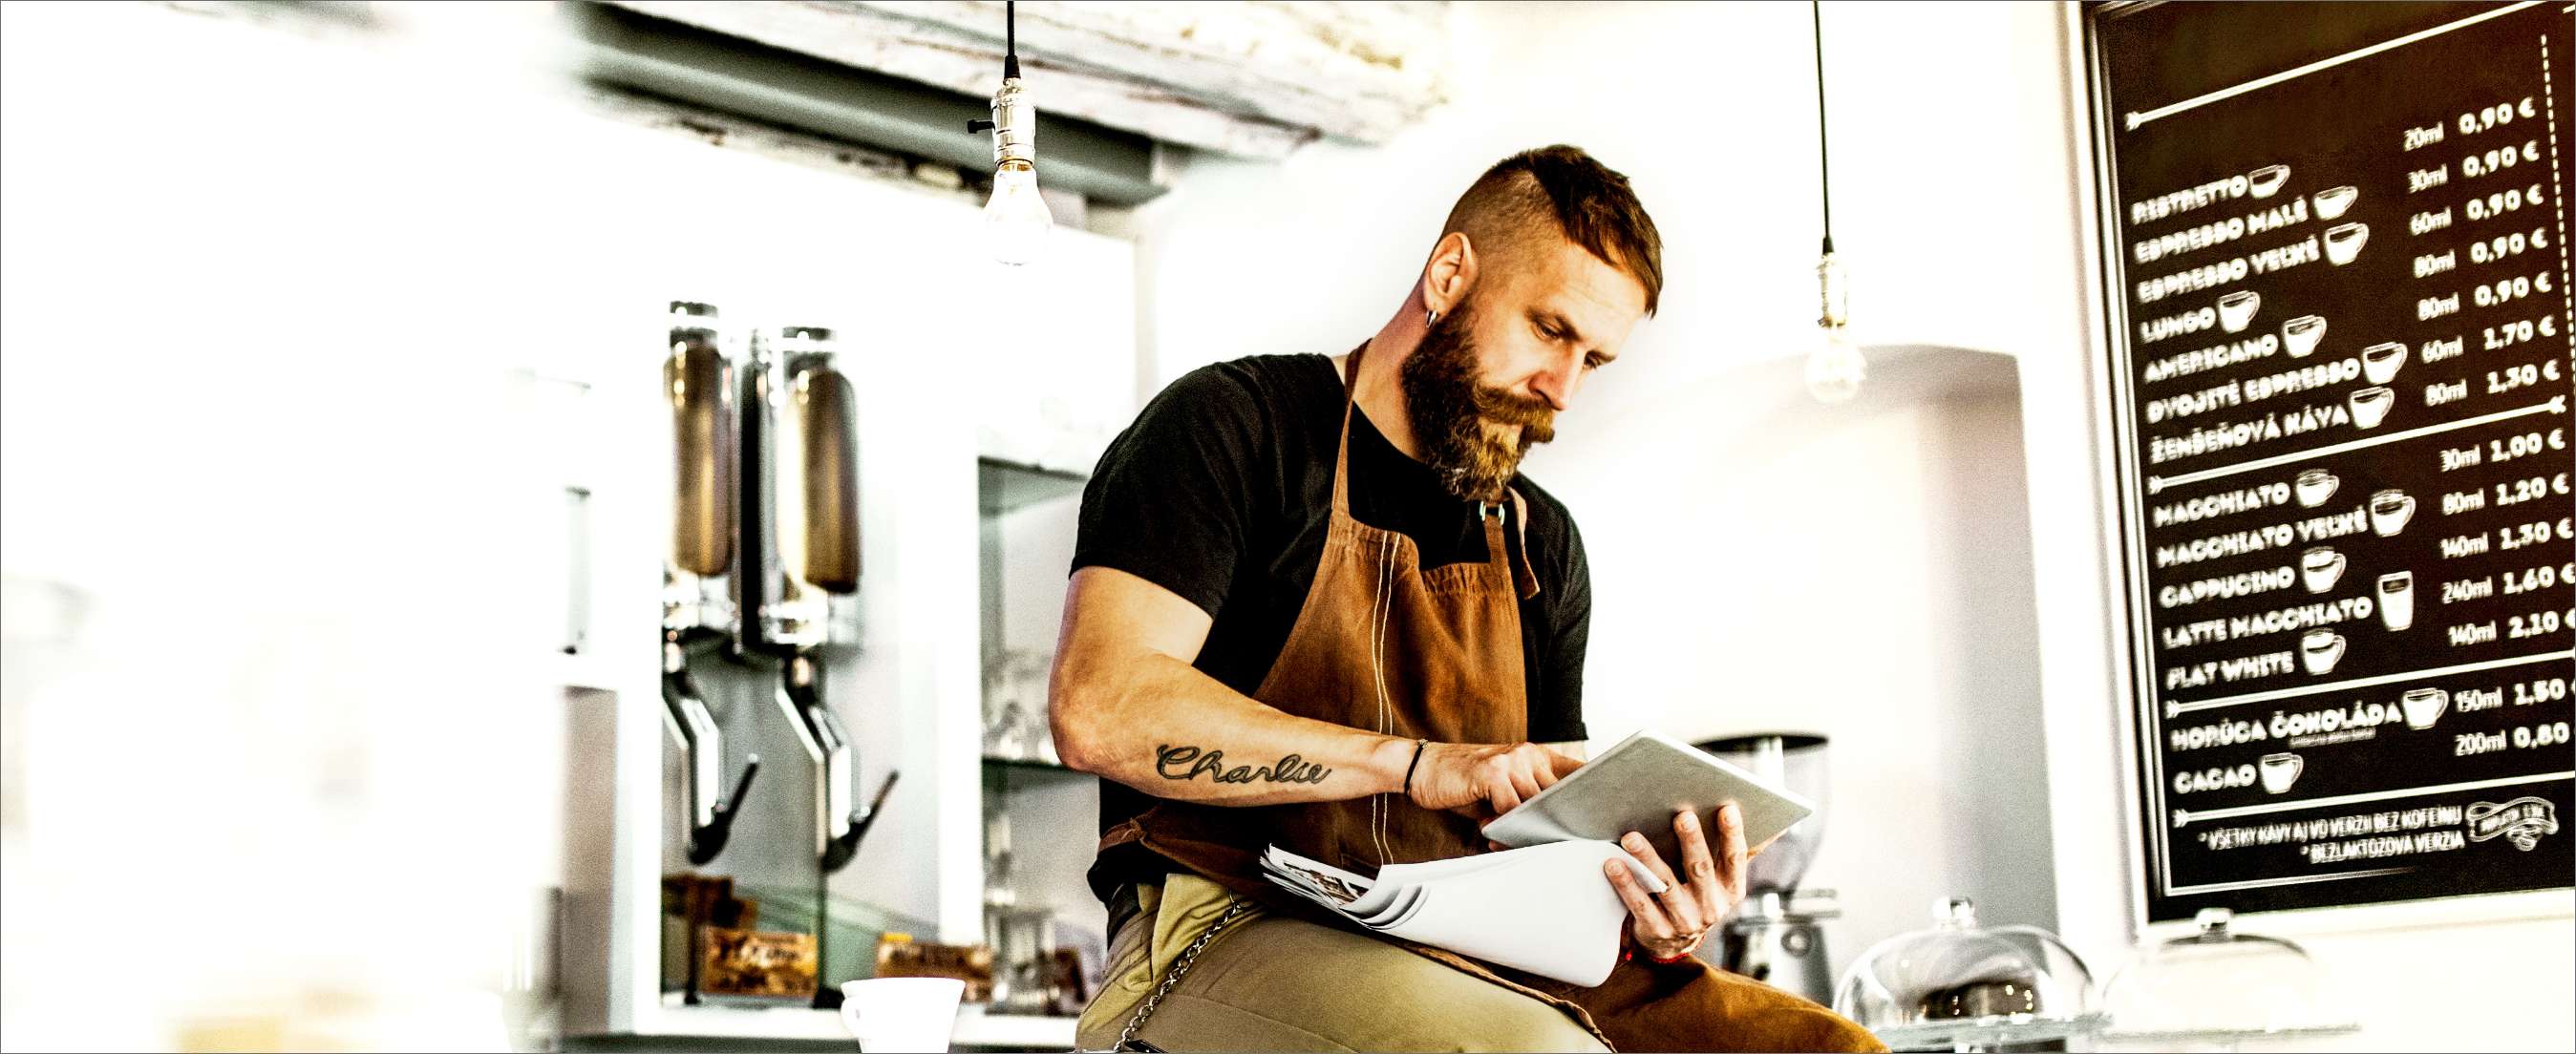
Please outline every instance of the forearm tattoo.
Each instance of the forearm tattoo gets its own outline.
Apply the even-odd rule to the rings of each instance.
[[[1246,765],[1226,766],[1222,751],[1187,745],[1158,745],[1155,749],[1157,771],[1163,778],[1176,781],[1189,780],[1206,773],[1216,783],[1320,783],[1335,770],[1305,760],[1295,753],[1287,754],[1271,765],[1257,767]]]

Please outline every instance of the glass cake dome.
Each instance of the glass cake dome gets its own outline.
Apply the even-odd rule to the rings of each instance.
[[[1853,964],[1838,988],[1833,1009],[1867,1028],[1893,1049],[1959,1049],[2068,1039],[2100,1032],[2106,1021],[2095,1005],[2092,975],[2081,959],[2051,932],[2028,926],[1979,927],[1971,900],[1953,897],[1936,903],[1932,928],[1900,934],[1871,947]]]
[[[2320,967],[2300,946],[2287,940],[2231,931],[2233,913],[2225,908],[2209,908],[2197,913],[2198,933],[2141,947],[2105,988],[2104,1001],[2113,1021],[2109,1040],[2123,1045],[2189,1042],[2228,1045],[2247,1040],[2319,1037],[2350,1034],[2358,1029],[2330,999]]]

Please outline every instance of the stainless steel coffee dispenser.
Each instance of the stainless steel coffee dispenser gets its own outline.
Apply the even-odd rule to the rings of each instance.
[[[663,390],[672,410],[673,488],[671,535],[664,566],[662,688],[666,726],[686,753],[687,859],[702,867],[720,855],[760,764],[757,755],[750,756],[730,796],[722,792],[725,766],[722,731],[689,669],[692,653],[706,653],[732,641],[737,631],[737,610],[729,594],[738,569],[736,376],[715,306],[673,301],[668,314],[668,353],[663,365]]]
[[[783,664],[775,698],[814,766],[815,852],[825,874],[838,870],[853,858],[894,778],[892,773],[867,808],[856,805],[857,760],[847,731],[827,703],[824,657],[858,643],[859,529],[856,392],[837,365],[838,345],[828,328],[791,326],[753,337],[745,394],[743,517],[757,573],[743,575],[736,590],[743,652],[776,657]]]

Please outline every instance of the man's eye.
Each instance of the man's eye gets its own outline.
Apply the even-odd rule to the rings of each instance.
[[[1606,359],[1597,353],[1586,355],[1585,369],[1597,369],[1606,363]]]

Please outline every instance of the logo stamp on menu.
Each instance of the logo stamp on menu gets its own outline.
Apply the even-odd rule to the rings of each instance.
[[[2464,822],[2468,839],[2474,842],[2484,842],[2500,836],[2510,839],[2519,851],[2531,851],[2541,838],[2560,830],[2554,815],[2554,804],[2541,798],[2528,796],[2501,804],[2478,802],[2467,808]]]

